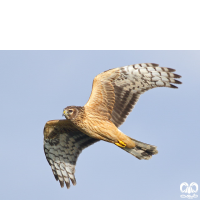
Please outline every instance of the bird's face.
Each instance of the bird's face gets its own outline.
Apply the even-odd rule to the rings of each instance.
[[[63,111],[63,116],[65,116],[65,118],[71,120],[72,119],[76,116],[77,110],[75,107],[69,106],[70,107],[66,107]]]

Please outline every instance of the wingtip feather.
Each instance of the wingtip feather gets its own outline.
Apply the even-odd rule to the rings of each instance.
[[[175,72],[176,70],[172,68],[167,68],[168,70],[168,72]]]
[[[174,78],[181,78],[182,76],[174,73]]]
[[[178,80],[175,79],[175,84],[182,84],[182,82]]]
[[[170,88],[177,89],[178,89],[178,87],[172,84],[170,84]]]
[[[59,182],[62,189],[64,186],[64,182],[59,180]]]

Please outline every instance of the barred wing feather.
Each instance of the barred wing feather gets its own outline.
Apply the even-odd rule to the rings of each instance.
[[[59,180],[61,187],[64,187],[64,182],[69,189],[70,185],[70,179],[73,185],[77,184],[76,183],[75,175],[75,167],[77,159],[82,150],[87,147],[98,141],[97,139],[94,139],[86,135],[78,130],[72,125],[70,121],[66,120],[54,120],[47,122],[44,128],[44,150],[46,158],[52,170],[56,180]]]
[[[172,84],[180,84],[182,83],[174,78],[179,78],[182,76],[172,73],[176,70],[169,68],[161,67],[157,64],[151,63],[141,63],[143,64],[138,64],[126,66],[109,70],[102,73],[96,76],[93,82],[93,86],[92,91],[90,98],[85,106],[86,109],[91,109],[98,112],[102,117],[110,120],[118,127],[123,123],[137,102],[141,94],[150,89],[158,87],[163,87],[176,88],[178,87]]]

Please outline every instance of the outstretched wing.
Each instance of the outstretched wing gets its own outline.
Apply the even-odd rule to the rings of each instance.
[[[51,167],[56,180],[59,180],[61,187],[64,187],[64,182],[69,189],[70,185],[70,179],[74,186],[76,182],[74,172],[75,174],[75,167],[77,159],[82,150],[92,144],[98,141],[97,139],[94,139],[88,136],[76,129],[70,121],[66,120],[53,120],[47,122],[44,128],[44,151],[48,162]]]
[[[102,73],[96,76],[93,82],[92,92],[89,100],[84,107],[99,113],[102,117],[110,120],[118,127],[123,123],[137,102],[141,94],[150,89],[158,87],[178,88],[171,83],[178,84],[182,83],[174,78],[179,78],[182,76],[172,73],[176,70],[169,68],[161,67],[157,64],[151,63],[141,63],[143,64],[138,64],[126,66],[109,70]]]

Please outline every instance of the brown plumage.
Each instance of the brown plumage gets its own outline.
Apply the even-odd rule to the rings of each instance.
[[[70,185],[70,181],[75,185],[76,183],[75,176],[74,177],[76,161],[82,150],[88,146],[100,140],[112,143],[118,146],[122,149],[133,155],[137,158],[146,160],[150,159],[152,155],[157,154],[157,150],[155,146],[143,143],[131,138],[120,131],[118,128],[125,120],[138,100],[141,94],[150,89],[157,87],[163,87],[178,88],[171,83],[180,84],[181,82],[174,79],[182,77],[173,73],[176,70],[169,68],[160,67],[156,64],[150,63],[142,63],[109,70],[102,73],[95,77],[90,98],[84,107],[73,106],[69,106],[64,109],[63,114],[66,118],[66,120],[55,120],[47,122],[44,129],[44,149],[46,157],[51,167],[55,177],[60,183],[62,188],[66,183],[68,189]]]

